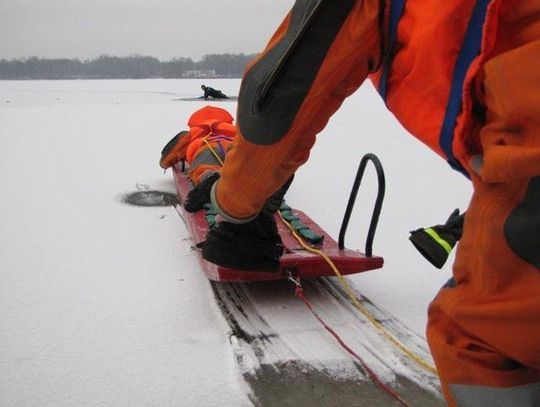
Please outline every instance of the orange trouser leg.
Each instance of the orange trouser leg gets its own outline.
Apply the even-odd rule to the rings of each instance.
[[[305,28],[300,31],[304,19],[308,19],[312,12],[296,8],[304,6],[311,7],[319,2],[298,2],[293,11],[279,28],[260,58],[250,65],[245,75],[240,94],[237,120],[239,129],[222,171],[222,176],[215,188],[215,199],[220,209],[232,218],[247,219],[258,212],[267,198],[284,184],[302,163],[307,160],[316,135],[324,128],[329,118],[339,107],[345,98],[356,90],[378,63],[380,50],[379,33],[380,0],[347,1],[320,3],[330,9],[315,13],[313,20],[305,21]],[[334,18],[333,13],[338,11],[342,13]],[[313,81],[305,80],[312,73]],[[318,60],[315,56],[320,55],[322,59]],[[298,35],[292,34],[297,29]]]
[[[480,133],[483,157],[473,174],[474,193],[465,219],[463,236],[458,246],[453,270],[456,287],[443,288],[430,306],[427,331],[428,339],[441,379],[444,391],[451,405],[468,406],[540,406],[540,120],[540,71],[534,63],[540,56],[540,41],[535,41],[497,56],[485,65],[486,124]]]
[[[537,188],[540,195],[540,177],[530,183],[528,179],[506,184],[485,184],[475,179],[475,192],[465,218],[464,233],[458,247],[454,269],[455,286],[442,289],[429,308],[428,339],[440,376],[444,392],[451,405],[456,405],[451,385],[481,385],[499,388],[517,386],[540,381],[540,269],[517,256],[508,245],[504,232],[506,223],[510,215],[520,204],[529,188]],[[540,228],[540,201],[537,201],[536,216],[528,220]],[[540,240],[536,244],[540,251]]]

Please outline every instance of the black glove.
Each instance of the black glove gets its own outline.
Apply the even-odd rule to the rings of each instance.
[[[459,213],[459,209],[455,209],[443,225],[438,225],[426,228],[422,228],[411,232],[409,239],[421,254],[432,264],[439,269],[443,267],[456,243],[458,242],[462,235],[464,215]]]
[[[212,173],[206,177],[196,186],[188,193],[184,206],[186,211],[192,213],[196,212],[204,207],[204,205],[210,202],[210,195],[211,189],[214,183],[219,179],[220,175],[217,171]]]

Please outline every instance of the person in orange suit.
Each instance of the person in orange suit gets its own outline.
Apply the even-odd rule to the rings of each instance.
[[[165,169],[173,166],[181,161],[185,161],[189,166],[187,174],[195,186],[188,195],[184,207],[189,213],[202,209],[204,205],[210,201],[210,188],[219,176],[219,171],[225,159],[227,151],[231,148],[236,129],[233,123],[233,118],[226,110],[211,106],[206,106],[191,114],[187,124],[190,131],[182,131],[170,140],[161,152],[160,166]]]
[[[465,216],[451,281],[442,288],[428,309],[427,338],[440,375],[443,391],[450,406],[540,406],[540,0],[475,0],[437,1],[371,0],[313,1],[297,1],[263,51],[245,70],[239,97],[236,138],[218,180],[212,185],[211,198],[223,221],[209,232],[201,254],[209,261],[234,267],[235,262],[265,270],[265,262],[280,258],[274,243],[258,233],[268,220],[260,212],[265,202],[307,159],[315,138],[348,95],[352,94],[369,75],[389,109],[410,133],[472,181],[474,192]],[[257,238],[259,253],[244,253],[241,244],[236,244],[236,236]]]

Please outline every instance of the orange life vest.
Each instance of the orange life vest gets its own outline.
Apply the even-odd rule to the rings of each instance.
[[[230,122],[221,121],[221,119],[210,119],[202,122],[190,124],[189,136],[190,140],[186,150],[185,157],[187,162],[190,163],[198,153],[201,148],[205,148],[209,144],[224,150],[231,144],[237,128],[232,123],[232,117]]]
[[[163,168],[167,168],[182,160],[191,163],[197,154],[209,146],[220,149],[227,150],[231,144],[236,132],[236,126],[232,124],[234,119],[226,110],[211,106],[206,106],[193,113],[188,121],[189,131],[180,138],[172,150],[161,160],[160,164]]]

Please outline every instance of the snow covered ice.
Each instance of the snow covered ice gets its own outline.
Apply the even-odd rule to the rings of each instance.
[[[102,80],[96,81],[0,81],[0,159],[2,194],[0,217],[0,406],[235,406],[252,405],[249,388],[239,372],[234,346],[229,342],[229,328],[220,311],[210,285],[200,269],[185,228],[173,206],[142,207],[125,204],[122,199],[127,193],[154,190],[175,193],[171,173],[164,174],[158,165],[160,150],[171,137],[184,128],[189,115],[207,102],[184,102],[176,99],[200,96],[200,80]],[[451,258],[443,270],[436,270],[418,254],[408,240],[408,231],[444,221],[455,207],[465,210],[471,191],[468,181],[408,134],[386,110],[369,82],[347,100],[319,137],[308,164],[300,169],[287,197],[288,204],[303,210],[336,238],[359,159],[367,152],[378,154],[386,171],[387,191],[373,252],[386,258],[384,268],[348,278],[357,290],[424,338],[427,304],[450,276]],[[353,215],[346,242],[349,248],[363,249],[376,190],[375,173],[369,168]],[[290,336],[297,320],[307,325],[302,335],[307,344],[325,340],[322,333],[314,333],[310,342],[312,316],[300,305],[288,307],[285,319],[274,308],[270,314],[277,330]],[[341,349],[329,338],[315,358],[345,358]],[[205,81],[228,94],[238,94],[239,79]],[[218,104],[235,114],[236,102],[229,100]]]

